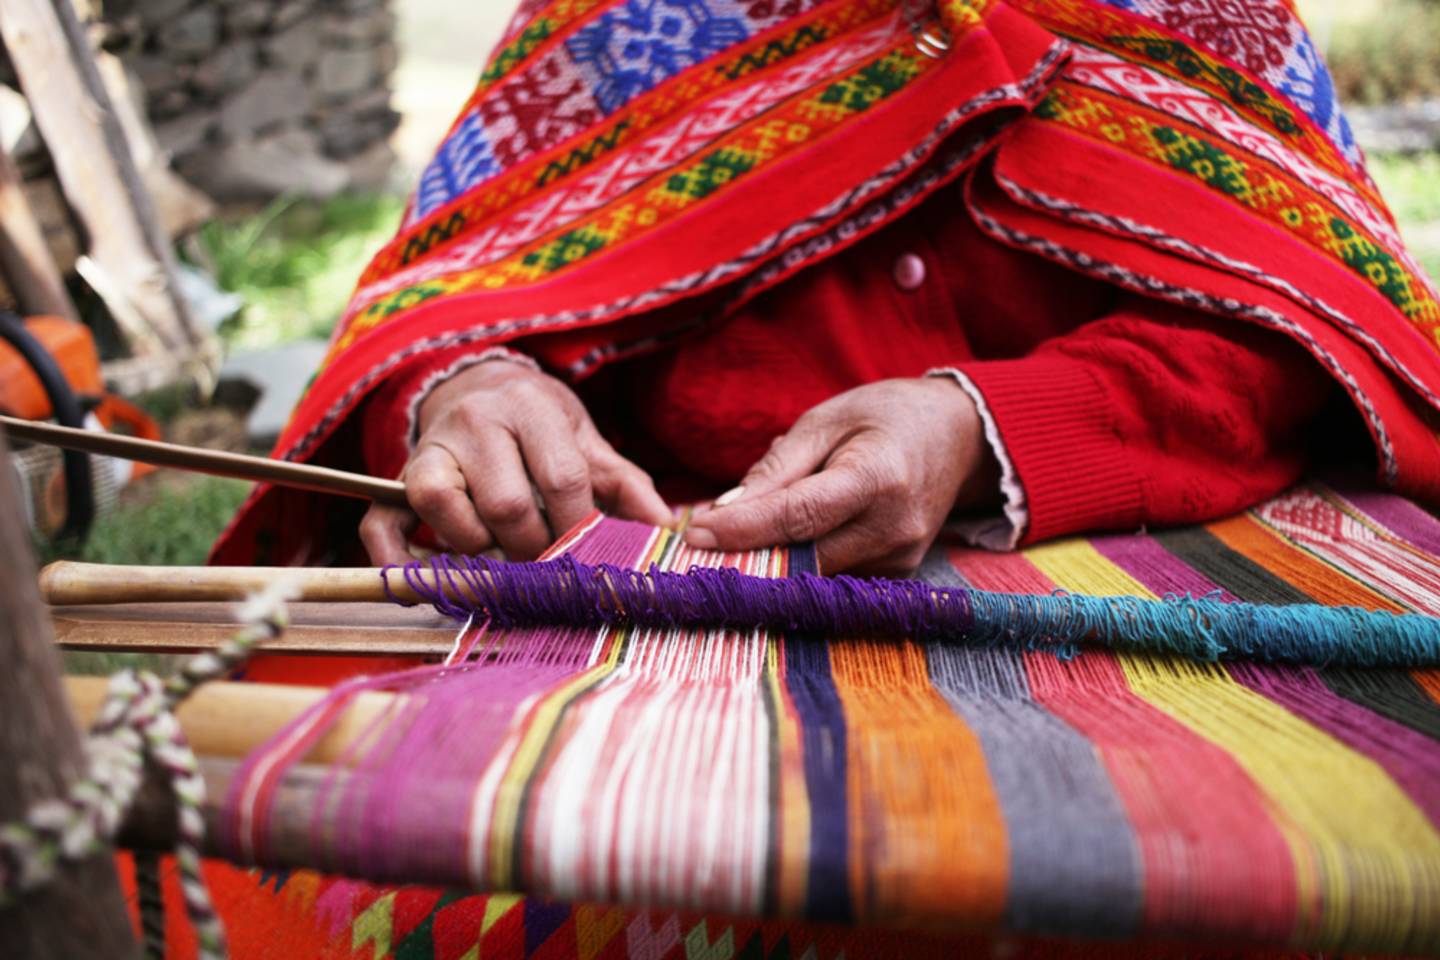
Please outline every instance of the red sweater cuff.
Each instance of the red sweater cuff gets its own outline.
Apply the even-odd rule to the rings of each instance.
[[[1131,528],[1141,524],[1143,498],[1140,479],[1135,473],[1112,415],[1113,401],[1084,362],[1062,356],[1034,356],[1016,360],[971,362],[958,365],[983,396],[1024,492],[1029,521],[1020,542],[1027,544],[1087,530]]]

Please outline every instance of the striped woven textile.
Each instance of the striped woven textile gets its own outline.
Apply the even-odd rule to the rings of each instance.
[[[1388,953],[1440,953],[1440,673],[1268,667],[1083,651],[1076,658],[956,645],[752,634],[528,631],[480,637],[468,665],[414,670],[370,684],[406,694],[319,798],[312,862],[324,870],[384,882],[419,882],[623,907],[614,911],[498,896],[464,897],[306,875],[258,875],[267,892],[332,955],[489,957],[499,955],[769,956],[782,929],[796,953],[854,956],[890,952],[883,935],[759,920],[771,916],[928,931],[918,941],[943,952],[941,934],[971,933]],[[1282,604],[1304,601],[1440,614],[1440,521],[1404,499],[1343,483],[1311,483],[1235,518],[1181,531],[1072,539],[1008,555],[937,546],[920,572],[929,581],[1004,591],[1156,596],[1183,593]],[[345,704],[346,691],[251,759],[228,800],[225,841],[242,862],[268,863],[273,783]],[[715,559],[691,552],[662,531],[606,520],[574,533],[561,546],[580,559],[680,568]],[[808,563],[803,549],[726,557],[746,571],[781,576]],[[515,910],[524,931],[487,945],[488,932]],[[672,930],[670,944],[624,939],[642,920],[645,931]]]

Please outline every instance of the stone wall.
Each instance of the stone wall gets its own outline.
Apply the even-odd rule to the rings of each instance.
[[[390,103],[389,82],[397,61],[393,17],[385,0],[103,0],[104,47],[118,55],[138,81],[161,149],[172,154],[177,171],[217,200],[260,199],[287,192],[326,196],[348,187],[373,187],[385,180],[392,158],[386,141],[399,120]]]
[[[387,0],[80,0],[91,11],[88,27],[101,50],[102,70],[112,98],[127,97],[130,134],[138,132],[137,159],[167,229],[180,236],[209,214],[209,204],[173,176],[171,168],[218,202],[264,202],[286,193],[324,197],[349,189],[385,187],[395,158],[387,142],[399,119],[390,102],[390,83],[396,64],[395,24]],[[69,273],[83,244],[10,62],[0,46],[0,143],[20,167],[25,193],[61,270]],[[0,306],[13,305],[0,277]],[[110,69],[117,57],[125,70]]]

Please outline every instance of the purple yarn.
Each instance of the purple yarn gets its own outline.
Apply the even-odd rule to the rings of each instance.
[[[564,625],[573,627],[632,624],[655,628],[709,627],[742,630],[763,629],[837,637],[856,636],[902,637],[1049,650],[1068,657],[1083,643],[1130,651],[1180,655],[1207,662],[1225,658],[1310,665],[1421,667],[1440,665],[1440,618],[1305,604],[1282,607],[1227,602],[1211,597],[1172,596],[1160,601],[1129,597],[1004,594],[933,585],[922,581],[825,577],[804,573],[785,578],[754,577],[732,568],[693,567],[686,573],[635,570],[608,563],[589,565],[567,555],[548,561],[513,563],[474,557],[442,555],[401,568],[408,588],[442,613],[460,621],[476,614],[501,627]],[[388,584],[389,566],[382,572],[388,597],[399,602]]]
[[[547,624],[586,625],[638,623],[653,627],[705,626],[746,630],[759,628],[840,635],[919,636],[936,632],[967,633],[972,625],[968,592],[915,581],[826,577],[804,573],[784,579],[748,576],[733,568],[692,567],[688,573],[631,570],[611,564],[586,565],[568,556],[534,563],[513,563],[447,555],[408,564],[402,569],[407,587],[443,614],[460,621],[479,612],[501,627]],[[398,603],[386,576],[386,596]]]

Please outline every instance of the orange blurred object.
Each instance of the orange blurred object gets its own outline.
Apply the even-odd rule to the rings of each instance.
[[[98,350],[91,332],[84,324],[56,316],[26,318],[24,326],[55,360],[67,382],[86,408],[92,408],[96,417],[108,431],[120,427],[122,432],[148,439],[160,439],[160,431],[155,422],[137,406],[105,392]],[[51,403],[38,377],[21,355],[7,343],[0,341],[0,412],[25,419],[48,420],[53,414]],[[147,465],[135,464],[131,479],[155,469]]]
[[[83,324],[59,317],[44,316],[25,319],[25,327],[55,360],[77,396],[99,398],[104,391],[98,352],[91,332]],[[13,416],[35,420],[47,419],[52,415],[51,404],[39,379],[19,353],[8,344],[0,342],[0,409]]]

